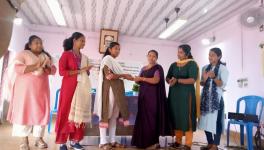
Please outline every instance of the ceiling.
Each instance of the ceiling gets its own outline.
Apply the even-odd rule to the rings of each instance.
[[[167,27],[163,19],[168,16],[170,19],[168,26],[176,19],[175,7],[180,7],[181,9],[179,17],[187,19],[188,21],[185,25],[173,34],[168,40],[187,42],[211,29],[217,25],[222,23],[231,17],[236,15],[242,11],[257,4],[259,0],[58,0],[61,5],[64,16],[66,20],[67,27],[71,28],[80,29],[93,32],[98,32],[102,28],[119,30],[120,34],[124,35],[147,38],[157,39],[159,34]],[[57,25],[45,0],[25,0],[21,7],[19,14],[30,23],[39,25],[56,26]],[[208,9],[207,13],[204,13],[204,9]]]

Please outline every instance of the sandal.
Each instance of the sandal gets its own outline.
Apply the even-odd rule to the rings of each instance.
[[[30,150],[30,148],[28,144],[24,143],[22,144],[20,144],[19,148],[20,146],[20,150]]]
[[[191,150],[191,147],[186,145],[184,145],[183,150]]]
[[[126,148],[126,146],[117,142],[113,142],[115,143],[111,143],[111,146],[114,148]]]
[[[99,145],[99,149],[104,150],[113,150],[113,149],[110,143],[106,143],[108,144],[101,144]]]
[[[40,149],[44,149],[48,148],[48,146],[46,142],[42,139],[38,139],[37,141],[36,139],[35,146],[36,147]]]
[[[213,146],[210,144],[206,145],[208,146],[203,146],[199,149],[202,150],[208,150]]]
[[[170,148],[179,149],[177,148],[182,148],[182,145],[180,143],[174,142],[176,143],[170,143],[169,146]]]
[[[218,150],[218,146],[216,145],[212,145],[210,149],[207,150]]]

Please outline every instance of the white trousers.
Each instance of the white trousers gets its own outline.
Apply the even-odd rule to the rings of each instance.
[[[45,126],[35,125],[34,126],[28,125],[21,125],[15,124],[13,125],[12,136],[22,137],[26,137],[29,136],[33,129],[33,136],[36,137],[43,137],[45,132]]]
[[[107,139],[107,128],[99,128],[100,132],[100,144],[106,144],[110,142],[112,143],[116,142],[116,129],[117,119],[119,115],[119,109],[117,105],[114,101],[114,97],[111,87],[110,89],[109,96],[110,106],[108,107],[112,107],[112,109],[110,108],[109,114],[111,114],[111,116],[109,122],[109,139]]]

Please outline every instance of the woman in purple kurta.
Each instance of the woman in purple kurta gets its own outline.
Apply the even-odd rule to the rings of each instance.
[[[132,140],[132,145],[133,145],[139,148],[157,148],[159,141],[159,136],[162,135],[168,134],[169,128],[167,122],[168,121],[166,113],[166,96],[165,85],[164,74],[162,66],[156,63],[158,57],[158,53],[154,50],[149,50],[147,58],[148,56],[149,65],[145,66],[142,70],[139,77],[135,77],[135,81],[140,85],[139,91],[138,102],[138,111],[135,124],[134,129]]]

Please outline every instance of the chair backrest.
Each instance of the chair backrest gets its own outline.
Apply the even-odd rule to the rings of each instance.
[[[58,109],[58,105],[59,99],[60,90],[59,88],[56,92],[55,102],[53,110],[57,110]]]
[[[258,115],[258,116],[260,120],[261,117],[264,105],[264,99],[262,97],[253,95],[248,95],[250,96],[245,96],[238,99],[237,104],[236,112],[239,113],[240,111],[240,103],[244,101],[245,103],[245,112],[244,112],[245,114]],[[257,107],[260,102],[261,106],[260,104],[260,110],[259,114],[257,114]]]

